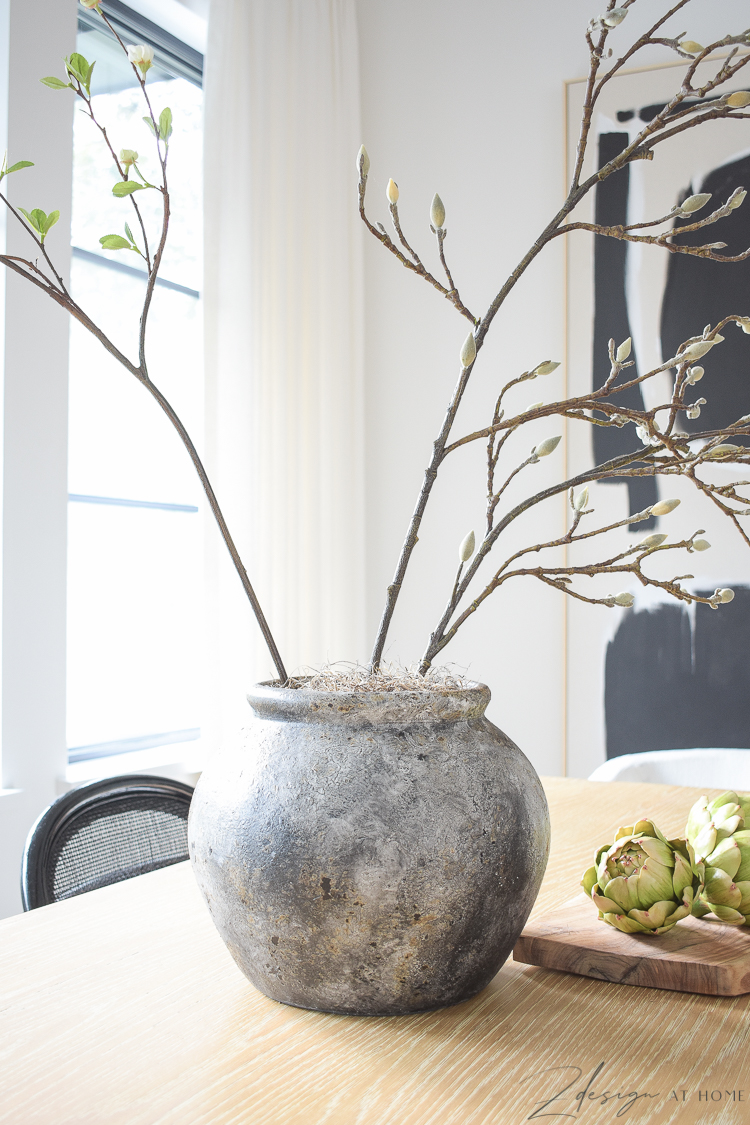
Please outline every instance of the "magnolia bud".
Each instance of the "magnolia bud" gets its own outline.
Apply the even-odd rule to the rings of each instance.
[[[707,452],[706,456],[712,458],[719,458],[738,453],[743,448],[734,444],[728,443],[724,443],[714,447]]]
[[[532,411],[542,406],[544,401],[540,401],[531,404],[526,407],[523,413],[527,413]]]
[[[636,433],[643,444],[648,445],[651,441],[651,436],[648,428],[642,425],[638,425],[636,428]]]
[[[732,108],[744,108],[750,104],[750,92],[744,91],[738,91],[729,95],[726,100],[726,104]]]
[[[648,549],[660,546],[667,538],[667,534],[661,533],[656,533],[648,536],[642,540],[639,547]]]
[[[370,158],[364,145],[361,146],[357,156],[357,170],[362,178],[366,178],[370,169]]]
[[[750,334],[750,317],[744,317],[738,319],[737,324],[746,334]]]
[[[462,346],[460,353],[460,360],[463,367],[468,368],[474,361],[476,357],[476,344],[474,336],[470,333],[466,338]]]
[[[699,54],[705,49],[698,43],[691,40],[684,40],[678,44],[685,53],[692,55]]]
[[[431,224],[436,229],[440,229],[444,226],[445,220],[445,208],[439,195],[436,193],[433,198],[430,213]]]
[[[744,426],[750,424],[750,414],[741,417],[735,425],[742,425]]]
[[[712,197],[710,193],[700,193],[689,196],[685,201],[680,204],[680,208],[683,212],[692,213],[697,211],[704,207]]]
[[[124,167],[129,167],[136,163],[138,159],[138,152],[134,150],[124,148],[120,150],[119,158]]]
[[[617,7],[607,12],[600,18],[601,22],[609,28],[613,28],[619,25],[627,15],[627,8]]]
[[[475,546],[475,534],[472,529],[465,537],[462,541],[459,548],[459,558],[461,563],[465,563],[470,559],[474,552]]]
[[[706,404],[706,398],[700,398],[686,410],[686,414],[689,419],[695,419],[699,417],[701,412],[701,406]]]
[[[702,552],[709,549],[711,545],[707,540],[703,539],[697,539],[692,542],[692,548],[697,551]]]
[[[154,56],[154,50],[150,45],[127,45],[127,53],[129,62],[140,69],[143,76],[151,68]]]
[[[550,374],[560,366],[560,362],[552,361],[544,361],[535,368],[531,374],[535,376]]]
[[[704,375],[704,368],[701,366],[693,366],[688,371],[686,381],[689,385],[693,385],[702,379]]]
[[[95,9],[98,11],[101,0],[81,0],[82,6],[88,9]]]
[[[397,185],[391,177],[388,182],[386,193],[389,204],[393,205],[397,203],[399,196],[399,191]]]
[[[618,363],[625,362],[631,353],[632,341],[631,337],[629,337],[622,343],[621,343],[617,349],[616,356],[616,360]]]
[[[716,591],[719,601],[724,604],[727,604],[734,600],[735,595],[733,590],[729,588],[723,588]]]
[[[544,457],[552,453],[556,448],[561,440],[561,436],[555,436],[544,440],[541,444],[533,450],[537,457]]]
[[[676,359],[678,363],[682,364],[684,362],[702,358],[716,344],[723,342],[724,337],[717,335],[713,339],[707,340],[700,340],[690,345],[677,355]]]
[[[731,210],[736,209],[742,205],[747,195],[747,191],[741,188],[737,188],[727,202],[727,207]]]
[[[682,502],[678,499],[661,500],[651,507],[650,514],[654,516],[662,516],[668,514],[674,510]]]
[[[589,491],[588,486],[584,486],[583,488],[575,498],[573,504],[574,510],[581,512],[586,506],[589,499]]]
[[[632,593],[626,592],[620,592],[615,597],[615,604],[624,607],[632,607],[635,599]]]

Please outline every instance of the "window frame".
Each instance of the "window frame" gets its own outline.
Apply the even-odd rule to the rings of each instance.
[[[2,271],[0,278],[0,336],[3,362],[0,557],[2,572],[0,610],[0,918],[21,910],[18,877],[24,840],[35,819],[57,795],[86,778],[70,776],[65,732],[66,672],[68,380],[69,316],[20,278]],[[77,22],[85,11],[73,0],[0,0],[0,130],[12,160],[31,159],[36,166],[6,180],[8,198],[14,205],[59,208],[62,218],[53,232],[56,265],[69,274],[73,138],[73,101],[42,86],[39,76],[59,73],[62,43],[74,50]],[[176,37],[116,0],[103,0],[104,8],[133,41],[153,41],[161,66],[174,70]],[[4,212],[0,221],[0,237],[9,253],[28,253],[27,236]],[[112,773],[149,767],[124,757],[113,759]],[[194,76],[201,53],[185,44],[186,65]],[[160,765],[151,772],[170,772]]]

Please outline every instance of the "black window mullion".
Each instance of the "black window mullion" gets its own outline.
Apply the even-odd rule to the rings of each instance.
[[[146,43],[154,48],[155,60],[159,67],[176,77],[181,77],[202,87],[204,58],[200,52],[118,0],[101,0],[101,8],[117,31],[126,43]],[[81,9],[78,16],[79,28],[86,30],[102,30],[101,19],[92,11]]]

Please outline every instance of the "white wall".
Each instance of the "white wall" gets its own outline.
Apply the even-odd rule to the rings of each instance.
[[[4,310],[3,474],[2,509],[2,779],[0,801],[0,916],[20,910],[19,877],[24,838],[37,815],[56,796],[55,779],[64,776],[67,760],[65,737],[65,643],[67,500],[67,358],[69,323],[67,315],[21,278],[11,275],[6,278]],[[73,105],[70,95],[50,91],[38,81],[41,76],[61,73],[61,56],[75,49],[76,0],[5,0],[0,15],[11,48],[4,60],[3,75],[7,77],[7,143],[10,163],[29,158],[36,166],[7,178],[2,185],[15,205],[61,211],[61,219],[47,239],[60,273],[67,276],[69,263]],[[6,245],[10,253],[28,255],[35,246],[9,215]]]
[[[596,6],[579,0],[522,4],[514,0],[358,0],[363,99],[363,138],[372,161],[369,190],[370,218],[388,221],[384,190],[391,175],[401,188],[400,211],[405,231],[430,265],[439,268],[428,225],[430,198],[438,190],[447,208],[447,256],[463,298],[474,314],[481,314],[563,198],[563,82],[585,74],[588,63],[583,31]],[[458,352],[468,326],[439,294],[408,272],[368,235],[366,250],[367,320],[368,620],[373,635],[427,460],[458,372]],[[520,744],[542,774],[560,774],[564,764],[565,610],[561,594],[521,578],[490,598],[441,656],[489,684],[494,694],[488,715]],[[485,464],[481,442],[470,451],[458,452],[441,470],[390,635],[389,655],[409,663],[419,656],[447,598],[454,574],[458,542],[470,528],[482,529]],[[479,361],[457,435],[488,424],[499,383],[547,358],[563,359],[565,348],[564,251],[561,239],[536,260],[497,318]],[[714,0],[687,8],[667,28],[704,43],[748,22],[735,0]],[[526,543],[563,529],[563,505],[555,500],[522,530]],[[666,4],[641,0],[611,41],[631,41]],[[517,406],[557,396],[565,384],[562,370],[517,392]],[[540,485],[563,467],[563,449],[527,472],[532,485]],[[650,47],[642,63],[654,64],[675,58],[668,49]],[[528,453],[526,445],[558,430],[545,425],[519,451],[519,460]],[[566,675],[577,676],[574,651]]]

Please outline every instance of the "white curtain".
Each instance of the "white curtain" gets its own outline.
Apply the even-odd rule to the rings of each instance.
[[[360,222],[356,205],[356,156],[360,143],[358,49],[354,0],[211,0],[205,100],[205,288],[207,383],[207,461],[217,494],[289,672],[307,664],[364,658],[364,597],[362,277]],[[210,693],[216,718],[225,732],[247,718],[244,694],[250,684],[275,673],[221,539],[208,527],[209,651],[213,653]]]

